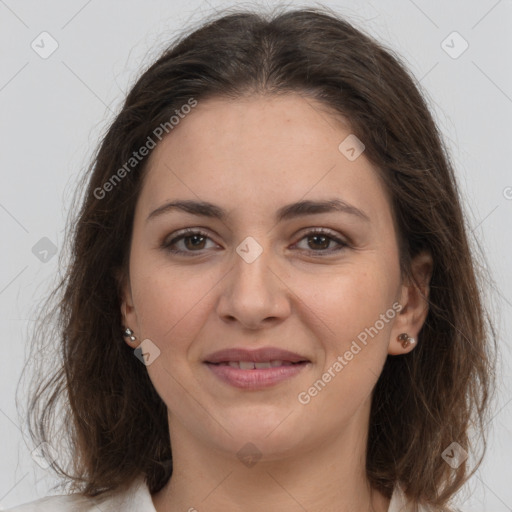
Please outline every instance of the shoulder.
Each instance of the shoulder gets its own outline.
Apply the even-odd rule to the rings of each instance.
[[[412,502],[408,499],[400,485],[396,485],[388,508],[388,512],[433,512],[431,509],[425,506],[421,505],[414,506]]]
[[[107,495],[102,495],[92,498],[84,496],[78,493],[66,495],[48,496],[7,510],[6,512],[98,512],[99,509],[103,512],[117,512],[120,510],[127,512],[156,512],[152,500],[149,490],[142,476],[141,476],[126,490],[121,492],[117,492]]]
[[[92,511],[95,506],[92,502],[88,502],[88,499],[78,494],[73,494],[71,495],[61,495],[45,497],[7,510],[6,512],[62,512],[84,512]]]

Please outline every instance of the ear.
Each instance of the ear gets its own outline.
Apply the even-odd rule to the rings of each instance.
[[[119,294],[120,298],[120,304],[123,329],[128,327],[133,331],[135,336],[137,337],[138,329],[138,325],[136,313],[133,300],[129,276],[125,275],[119,271],[117,271],[115,276],[118,283]],[[131,341],[129,337],[125,337],[125,342],[132,348],[139,343],[138,340]]]
[[[393,355],[399,355],[407,353],[413,350],[418,343],[418,335],[424,323],[428,313],[428,300],[430,289],[430,280],[432,275],[433,265],[432,255],[429,252],[425,251],[414,257],[411,263],[411,270],[413,277],[401,286],[401,295],[399,301],[402,307],[395,320],[391,333],[391,337],[388,349],[388,354]],[[406,333],[417,341],[404,348],[397,338],[402,333]]]

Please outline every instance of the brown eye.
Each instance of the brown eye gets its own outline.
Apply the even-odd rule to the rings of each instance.
[[[331,240],[328,236],[322,235],[309,235],[311,236],[306,237],[310,239],[310,243],[308,244],[311,249],[328,249],[329,243],[330,245]]]
[[[205,237],[201,235],[190,235],[192,236],[188,236],[182,237],[182,239],[185,243],[185,247],[192,250],[195,249],[202,249],[204,248],[204,244],[206,237]],[[186,243],[189,242],[188,244]]]
[[[207,248],[206,243],[210,238],[205,232],[190,229],[168,241],[163,241],[162,248],[171,253],[182,254],[199,252]]]
[[[315,230],[308,233],[300,240],[307,240],[307,247],[303,248],[306,252],[319,254],[323,253],[330,254],[342,250],[348,246],[348,244],[332,234],[330,231],[322,230]],[[338,246],[331,247],[334,242]]]
[[[162,248],[168,252],[175,254],[184,254],[201,253],[203,250],[208,249],[207,245],[208,241],[212,241],[208,234],[204,232],[191,229],[188,229],[183,232],[169,241],[162,242]],[[300,241],[307,240],[306,246],[298,249],[319,256],[331,254],[343,250],[350,245],[343,241],[329,231],[323,230],[314,230],[307,233],[302,237]]]

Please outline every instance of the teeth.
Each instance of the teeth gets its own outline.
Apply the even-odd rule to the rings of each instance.
[[[271,368],[271,362],[258,362],[254,364],[256,369]]]
[[[265,369],[275,367],[292,365],[292,363],[288,361],[276,360],[269,361],[262,362],[242,361],[232,361],[221,363],[219,364],[223,365],[228,365],[234,368],[246,370],[255,369]]]

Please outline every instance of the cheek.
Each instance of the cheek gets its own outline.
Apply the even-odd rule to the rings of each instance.
[[[392,305],[395,295],[394,279],[377,265],[369,265],[348,266],[341,271],[333,272],[329,275],[318,275],[311,279],[303,278],[298,294],[305,304],[311,311],[337,339],[342,340],[355,336],[364,329],[373,325]]]
[[[299,321],[298,329],[303,329],[323,344],[326,351],[342,353],[350,342],[377,322],[381,314],[386,312],[392,305],[397,277],[390,266],[386,266],[373,257],[361,257],[357,263],[351,263],[341,267],[324,268],[314,273],[306,273],[297,269],[288,269],[287,279],[293,291],[286,299],[295,303],[291,309],[293,317],[295,311],[298,318],[287,321]],[[180,268],[176,266],[164,266],[159,262],[133,257],[132,287],[141,335],[152,340],[163,350],[185,350],[211,315],[222,284],[222,270],[212,267]],[[382,331],[386,332],[391,324],[386,323]]]
[[[309,315],[307,322],[310,326],[316,324],[316,330],[312,333],[315,339],[319,363],[310,394],[307,389],[302,390],[316,404],[310,409],[319,412],[326,403],[344,403],[347,410],[337,412],[342,416],[356,407],[369,396],[381,372],[387,357],[390,332],[397,312],[393,309],[399,274],[392,266],[387,266],[376,258],[367,258],[365,264],[351,265],[329,276],[316,276],[313,282],[303,282],[299,295],[307,307],[302,308],[305,315]]]
[[[184,410],[195,407],[194,402],[187,399],[188,394],[200,396],[200,390],[195,389],[195,368],[186,363],[194,358],[191,351],[213,307],[212,300],[216,279],[207,272],[185,272],[175,267],[162,268],[148,265],[138,277],[131,280],[141,335],[145,338],[149,338],[159,349],[159,357],[147,367],[148,374],[156,390],[169,409],[180,415],[185,403],[189,403]],[[205,413],[199,408],[193,412],[198,416]],[[181,420],[186,423],[186,413]],[[185,388],[189,393],[182,393]]]
[[[155,268],[145,267],[147,270],[133,281],[134,298],[141,332],[144,336],[153,340],[165,350],[171,343],[177,349],[180,345],[184,345],[187,339],[192,339],[195,331],[200,328],[200,317],[206,313],[205,306],[208,301],[208,296],[215,284],[215,279],[211,279],[206,272],[189,273],[175,268]]]
[[[372,258],[366,258],[363,265],[362,259],[356,264],[339,267],[331,272],[299,277],[297,273],[295,292],[301,300],[301,324],[309,329],[310,346],[315,350],[317,364],[311,377],[297,390],[296,399],[300,410],[312,417],[323,417],[327,428],[338,429],[340,425],[351,421],[355,413],[364,404],[369,407],[371,395],[386,359],[389,335],[395,313],[392,307],[394,299],[394,273]],[[380,319],[383,313],[387,322]]]

